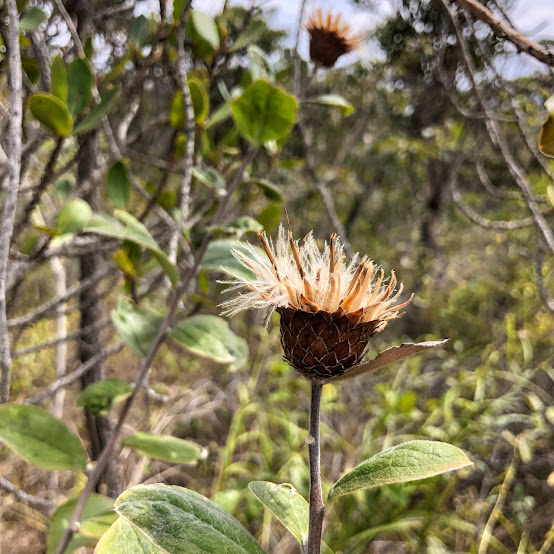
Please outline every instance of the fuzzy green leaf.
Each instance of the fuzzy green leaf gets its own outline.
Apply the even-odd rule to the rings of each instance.
[[[153,342],[158,333],[165,316],[151,310],[137,307],[128,300],[123,299],[119,303],[117,309],[112,312],[112,321],[116,330],[119,335],[133,350],[140,357],[145,357],[148,353]]]
[[[468,466],[473,465],[464,452],[460,449],[449,444],[436,441],[418,440],[404,443],[385,450],[363,462],[336,482],[329,492],[329,499],[368,488],[423,479]]]
[[[213,502],[197,493],[181,487],[157,484],[136,486],[124,492],[116,501],[115,508],[120,515],[139,529],[157,546],[172,554],[260,554],[264,552],[257,542],[239,522],[223,509]]]
[[[309,513],[309,504],[291,485],[285,484],[276,484],[264,481],[250,482],[248,486],[250,490],[283,524],[295,537],[301,545],[306,543],[308,535]]]
[[[232,332],[226,320],[217,316],[209,315],[194,315],[179,322],[170,333],[172,337],[194,354],[210,359],[223,364],[232,364],[235,369],[246,362],[248,354],[247,342]]]
[[[167,435],[156,435],[139,432],[136,432],[126,437],[121,443],[122,447],[131,447],[135,448],[145,456],[174,463],[188,463],[195,462],[202,455],[202,447],[196,443],[176,437]]]
[[[69,430],[66,425],[45,410],[35,406],[11,404],[0,406],[0,439],[20,456],[35,466],[53,470],[60,469],[85,469],[87,462],[87,455],[78,437]]]
[[[160,554],[166,552],[157,547],[141,532],[123,518],[119,517],[113,525],[107,530],[98,543],[93,554]]]

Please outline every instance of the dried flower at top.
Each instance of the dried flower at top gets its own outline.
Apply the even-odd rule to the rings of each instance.
[[[341,14],[335,15],[330,11],[325,14],[318,7],[310,16],[305,27],[310,35],[310,57],[315,64],[325,67],[333,67],[339,57],[350,52],[358,47],[361,39],[361,35],[353,33],[351,27],[347,24],[342,22],[342,18]]]
[[[384,284],[384,271],[376,269],[372,262],[364,256],[359,263],[357,254],[351,262],[346,264],[342,245],[336,235],[332,235],[329,243],[320,251],[312,234],[308,234],[301,242],[294,240],[289,228],[288,234],[281,225],[275,244],[263,234],[259,234],[266,257],[249,245],[248,255],[238,251],[233,252],[234,256],[255,275],[252,280],[238,277],[228,282],[235,289],[248,289],[223,304],[226,314],[231,315],[248,308],[268,307],[279,312],[281,319],[281,340],[286,359],[295,369],[311,379],[329,379],[343,375],[346,371],[360,363],[367,349],[369,338],[384,329],[388,322],[404,314],[398,312],[412,300],[397,303],[403,287],[401,283],[396,292],[397,279],[393,271],[388,284]]]

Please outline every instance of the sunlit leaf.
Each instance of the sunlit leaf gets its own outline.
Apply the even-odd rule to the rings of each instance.
[[[232,249],[247,254],[250,252],[245,244],[239,241],[232,239],[221,239],[210,242],[206,253],[202,262],[202,267],[208,270],[221,272],[249,279],[253,279],[253,273],[238,261],[232,254]],[[253,247],[262,255],[264,250],[258,247]]]
[[[70,500],[59,506],[52,516],[47,539],[47,554],[54,554],[59,543],[68,526],[69,521],[79,499],[75,498]],[[92,494],[88,499],[79,521],[84,522],[111,509],[113,505],[113,500],[102,495],[96,494]],[[83,546],[94,544],[95,539],[76,532],[65,551],[66,552],[71,552]]]
[[[417,440],[404,443],[385,450],[366,460],[342,477],[334,484],[329,493],[329,498],[337,497],[360,490],[374,487],[423,479],[468,466],[473,465],[465,453],[458,448],[449,444],[436,441]]]
[[[57,216],[56,221],[56,228],[61,234],[72,233],[77,233],[81,232],[90,220],[93,214],[91,207],[87,202],[81,199],[74,199],[64,204]]]
[[[121,441],[121,447],[132,447],[136,449],[145,456],[174,463],[190,463],[196,461],[202,454],[202,447],[196,443],[176,437],[168,435],[156,435],[139,432],[135,432]]]
[[[146,248],[151,252],[168,276],[173,284],[177,283],[178,275],[178,270],[169,260],[166,253],[160,248],[145,226],[130,214],[121,210],[115,210],[114,215],[117,220],[105,214],[95,212],[85,228],[85,231],[130,241]]]
[[[128,300],[122,299],[119,303],[117,308],[112,313],[112,319],[115,329],[118,334],[133,350],[140,357],[145,357],[148,353],[154,340],[159,332],[164,316],[151,310],[137,307]]]
[[[85,469],[87,462],[87,456],[77,436],[70,431],[66,425],[45,410],[36,406],[11,404],[0,406],[0,440],[2,441],[24,459],[36,466],[48,469]]]
[[[538,146],[540,151],[545,155],[550,157],[554,157],[554,96],[551,96],[544,104],[547,110],[547,118],[542,127],[540,132]]]
[[[100,539],[95,549],[94,554],[159,554],[168,552],[158,548],[141,532],[123,518],[119,517]]]
[[[279,88],[263,80],[258,80],[246,89],[243,94],[232,102],[231,109],[239,132],[250,141],[258,145],[270,140],[276,140],[287,136],[296,122],[296,112],[298,105],[296,99]]]
[[[64,137],[70,134],[73,128],[73,120],[66,106],[60,99],[53,95],[48,93],[37,93],[32,95],[29,101],[29,108],[33,116],[45,127],[60,137]]]
[[[353,105],[348,102],[345,98],[337,94],[327,94],[314,98],[306,99],[304,102],[315,104],[327,107],[336,108],[340,109],[342,115],[347,116],[351,115],[355,109]]]
[[[157,484],[158,485],[139,485],[124,492],[116,501],[115,508],[118,513],[146,535],[157,546],[173,554],[223,554],[262,554],[264,551],[246,529],[234,518],[215,503],[195,492],[180,487]]]
[[[248,354],[248,348],[245,340],[239,337],[232,332],[226,320],[217,316],[209,315],[194,315],[177,323],[170,333],[171,337],[183,345],[191,352],[197,355],[208,358],[223,364],[232,364],[236,369],[246,362]]]
[[[64,61],[61,55],[57,55],[52,59],[51,66],[51,77],[50,90],[52,94],[58,98],[65,104],[67,101],[68,92],[67,73]]]
[[[219,48],[220,44],[220,36],[215,22],[212,17],[194,9],[188,13],[187,26],[188,35],[190,39],[195,57],[205,60],[209,59]]]
[[[309,506],[307,501],[296,491],[292,485],[284,484],[276,484],[264,481],[250,482],[248,486],[250,490],[295,537],[303,545],[307,540],[308,535],[309,513]]]
[[[105,534],[114,522],[118,519],[118,515],[114,511],[110,509],[91,518],[81,523],[79,527],[79,533],[85,536],[93,538],[98,540]]]

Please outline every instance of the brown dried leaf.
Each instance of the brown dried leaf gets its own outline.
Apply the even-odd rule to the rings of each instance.
[[[418,343],[404,343],[398,346],[391,347],[381,352],[374,358],[355,367],[351,370],[338,377],[328,379],[323,381],[324,383],[356,377],[374,371],[390,364],[412,356],[423,351],[439,346],[443,345],[450,339],[445,339],[438,341],[429,341]]]

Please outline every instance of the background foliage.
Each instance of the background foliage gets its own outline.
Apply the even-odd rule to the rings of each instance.
[[[493,120],[551,230],[554,167],[535,147],[544,114],[542,104],[552,92],[551,74],[539,73],[507,81],[498,69],[512,47],[459,9],[452,16],[441,0],[404,2],[366,38],[382,52],[381,61],[361,62],[352,54],[341,67],[314,73],[307,61],[296,58],[283,32],[270,28],[265,8],[229,6],[212,18],[195,2],[183,29],[178,16],[185,2],[161,2],[152,17],[134,16],[134,2],[65,2],[69,22],[55,1],[19,2],[24,106],[22,176],[8,269],[7,310],[12,357],[10,401],[31,406],[0,406],[1,547],[10,552],[53,552],[84,482],[85,461],[97,459],[168,310],[171,287],[194,266],[194,256],[205,246],[205,256],[182,300],[171,336],[155,357],[148,384],[135,401],[120,444],[81,520],[86,521],[71,545],[91,547],[113,521],[101,519],[119,493],[135,484],[159,482],[185,486],[210,498],[241,521],[269,552],[297,552],[296,540],[260,503],[264,490],[249,492],[250,481],[289,482],[306,499],[309,479],[305,446],[309,386],[281,359],[277,318],[249,312],[227,321],[218,316],[226,271],[238,270],[230,251],[262,229],[275,234],[286,204],[296,236],[328,237],[335,230],[346,239],[347,250],[365,252],[388,272],[393,267],[408,290],[417,294],[406,316],[375,337],[370,355],[394,343],[451,337],[447,347],[344,384],[324,386],[322,463],[325,492],[344,472],[383,449],[414,438],[446,441],[466,450],[476,467],[414,484],[384,486],[335,499],[329,504],[324,539],[336,552],[548,552],[554,540],[554,436],[553,299],[553,257],[517,184],[501,144],[490,140]],[[0,55],[0,185],[7,191],[8,63],[6,51],[8,24],[4,19]],[[38,422],[37,447],[4,423],[15,414]],[[454,20],[468,45],[474,74],[469,73]],[[482,90],[486,110],[473,92],[472,76]],[[68,425],[56,435],[54,416]],[[494,2],[496,10],[510,9],[512,2]]]

